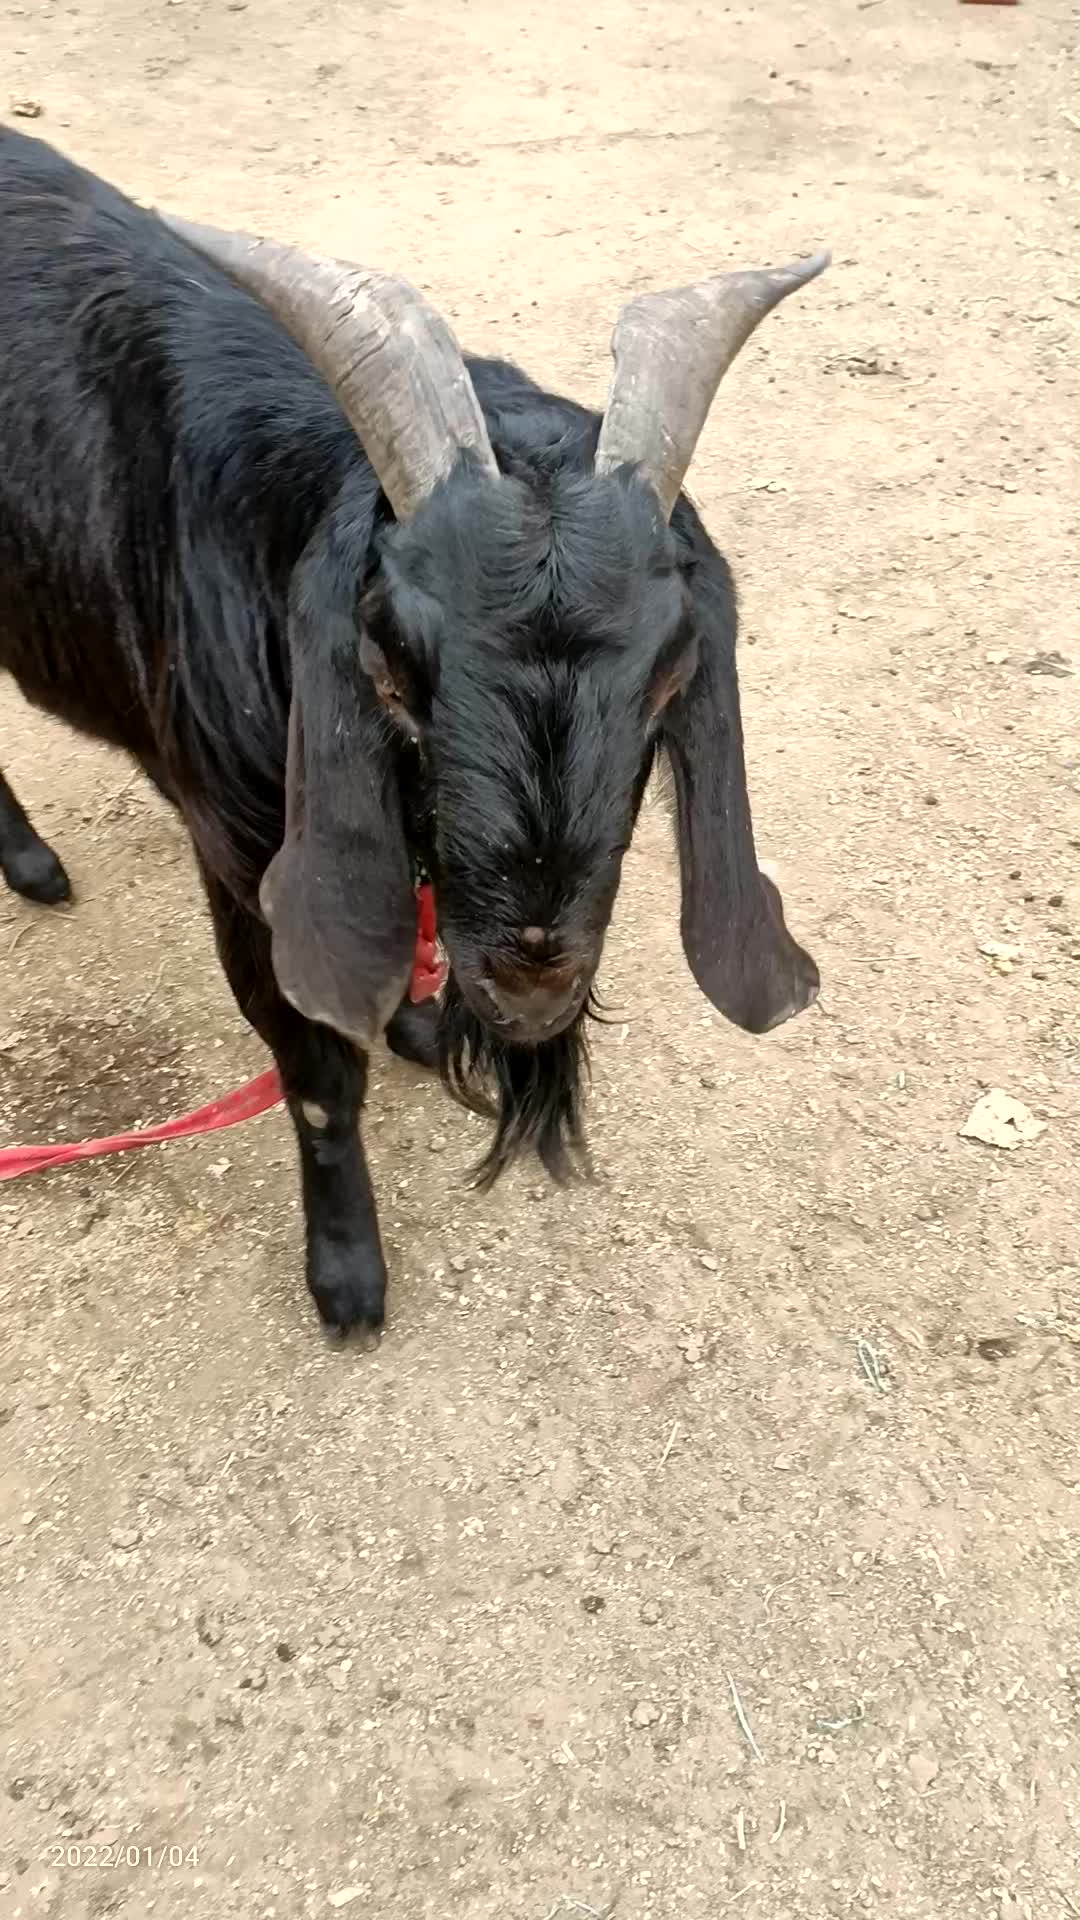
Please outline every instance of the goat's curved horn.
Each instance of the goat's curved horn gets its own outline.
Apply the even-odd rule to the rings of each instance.
[[[463,450],[494,478],[498,472],[484,418],[457,342],[446,322],[406,280],[241,233],[195,224],[168,214],[158,214],[174,233],[260,300],[286,328],[337,395],[399,520],[407,519],[453,467]]]
[[[784,268],[736,272],[684,288],[642,296],[622,308],[611,343],[615,368],[594,464],[597,472],[608,473],[627,463],[636,464],[657,494],[665,517],[669,519],[720,381],[755,327],[779,301],[820,274],[830,262],[830,252],[824,251]]]

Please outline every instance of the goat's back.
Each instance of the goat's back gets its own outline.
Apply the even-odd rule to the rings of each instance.
[[[356,441],[320,377],[273,318],[211,267],[202,265],[155,217],[39,141],[0,129],[0,240],[5,292],[0,307],[0,665],[11,667],[29,695],[87,729],[140,751],[151,722],[155,686],[191,620],[209,621],[224,645],[245,645],[234,625],[256,628],[275,613],[309,532],[358,460]]]

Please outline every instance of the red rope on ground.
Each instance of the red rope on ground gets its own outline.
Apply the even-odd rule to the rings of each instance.
[[[204,1134],[243,1123],[279,1104],[285,1096],[277,1069],[272,1068],[231,1092],[183,1116],[150,1127],[78,1143],[18,1146],[0,1150],[0,1182],[54,1167]],[[447,969],[438,956],[434,902],[431,886],[426,884],[417,890],[417,940],[408,997],[416,1004],[440,991]]]

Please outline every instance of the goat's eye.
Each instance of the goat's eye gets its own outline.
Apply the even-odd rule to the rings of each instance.
[[[362,667],[369,677],[379,700],[388,708],[395,711],[404,708],[405,703],[401,688],[384,652],[365,631],[360,634],[360,659]]]
[[[698,660],[698,644],[693,640],[688,644],[684,643],[673,655],[658,662],[648,694],[648,713],[650,724],[655,724],[672,698],[685,691],[697,668]]]
[[[409,710],[399,687],[389,676],[380,674],[376,677],[374,682],[377,695],[384,708],[397,724],[414,741],[419,738],[419,727]]]

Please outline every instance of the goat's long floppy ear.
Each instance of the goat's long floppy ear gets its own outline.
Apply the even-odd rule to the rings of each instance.
[[[325,552],[297,571],[290,610],[290,650],[293,684],[288,740],[285,841],[264,874],[259,900],[271,928],[274,971],[284,995],[302,1012],[368,1046],[391,1016],[407,985],[415,935],[415,906],[394,773],[392,732],[361,669],[353,609],[363,566],[345,567],[327,587]],[[399,521],[408,520],[463,456],[494,480],[499,473],[481,409],[454,335],[441,317],[404,279],[282,245],[161,215],[165,225],[274,313],[334,390]]]
[[[406,991],[415,941],[415,902],[394,769],[392,729],[377,704],[360,663],[351,607],[355,568],[335,568],[321,540],[315,554],[307,556],[294,577],[289,626],[292,684],[287,757],[285,837],[261,881],[260,903],[271,929],[273,970],[283,994],[302,1013],[345,1034],[366,1050],[383,1029]]]
[[[662,740],[674,777],[682,893],[681,933],[687,960],[702,991],[727,1018],[750,1032],[765,1031],[805,1008],[816,996],[820,977],[814,962],[787,932],[779,890],[758,867],[746,780],[735,656],[736,613],[733,587],[724,565],[698,525],[699,558],[692,585],[699,646],[698,668],[687,689],[670,700],[663,714]]]
[[[262,302],[290,333],[335,392],[375,471],[398,520],[407,519],[464,454],[493,479],[499,475],[483,414],[453,333],[444,320],[405,279],[238,232],[222,230],[159,213],[159,218],[187,244]]]
[[[596,472],[607,473],[632,463],[653,487],[665,517],[669,519],[721,379],[760,320],[787,295],[822,273],[829,263],[830,253],[823,252],[783,268],[735,272],[683,288],[642,296],[622,308],[611,343],[615,367],[595,458]]]
[[[689,964],[704,993],[729,1019],[752,1031],[763,1031],[805,1007],[817,995],[818,969],[786,930],[779,891],[758,869],[746,785],[735,660],[735,605],[730,579],[699,526],[694,580],[700,661],[692,681],[664,709],[662,736],[675,779],[682,888],[682,937]],[[822,273],[831,257],[825,251],[785,268],[733,273],[681,289],[643,296],[622,309],[612,341],[615,368],[594,462],[599,474],[632,465],[652,488],[666,520],[671,515],[719,383],[757,324],[782,298]]]

